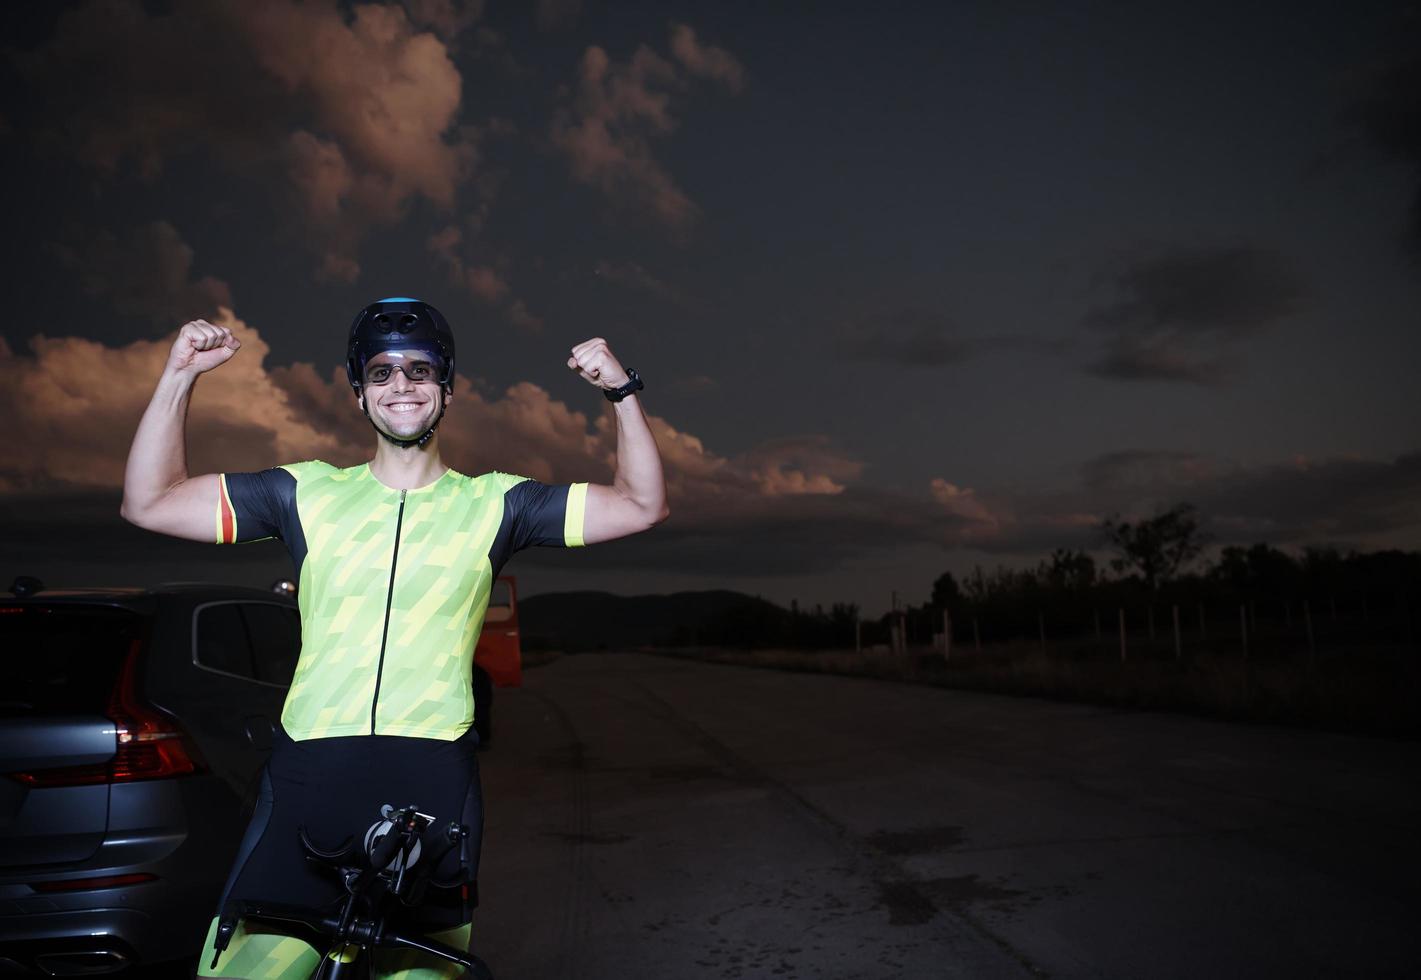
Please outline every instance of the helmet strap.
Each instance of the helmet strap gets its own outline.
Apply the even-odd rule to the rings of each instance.
[[[368,401],[363,392],[358,395],[363,412],[375,431],[388,442],[402,449],[407,449],[413,447],[423,447],[429,442],[447,410],[449,392],[445,385],[441,385],[441,409],[439,415],[423,434],[413,439],[400,439],[393,436],[378,427],[370,416],[368,409]]]

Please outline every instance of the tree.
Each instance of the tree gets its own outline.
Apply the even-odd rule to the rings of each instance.
[[[944,572],[935,581],[933,585],[930,602],[932,607],[939,610],[947,608],[961,598],[961,590],[955,578],[951,572]]]
[[[1048,588],[1058,592],[1067,592],[1088,589],[1096,583],[1096,562],[1085,552],[1057,548],[1052,553],[1049,565],[1044,561],[1039,566],[1038,577]]]
[[[1299,562],[1288,554],[1261,541],[1247,548],[1232,546],[1224,548],[1209,574],[1214,580],[1232,587],[1236,591],[1280,597],[1293,595],[1301,584],[1302,572]]]
[[[1102,522],[1101,529],[1118,553],[1111,566],[1118,572],[1129,569],[1137,572],[1151,593],[1156,594],[1161,584],[1170,580],[1201,553],[1206,542],[1198,524],[1195,508],[1189,503],[1181,503],[1148,519],[1143,519],[1133,524],[1111,517]]]

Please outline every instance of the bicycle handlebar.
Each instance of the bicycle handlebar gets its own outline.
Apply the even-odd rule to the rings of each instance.
[[[423,936],[414,936],[386,928],[386,906],[392,896],[407,905],[418,905],[427,884],[446,885],[453,883],[434,881],[433,874],[444,857],[470,835],[468,827],[451,820],[442,833],[426,834],[436,819],[411,805],[398,810],[388,804],[381,807],[382,821],[371,826],[362,847],[350,836],[334,851],[319,847],[309,837],[304,826],[297,829],[307,859],[340,875],[348,896],[338,917],[305,907],[262,901],[239,901],[224,909],[218,925],[212,969],[229,943],[241,918],[260,921],[284,931],[291,925],[303,927],[336,946],[353,944],[362,947],[400,947],[418,949],[460,965],[476,977],[492,977],[486,965],[477,957]],[[364,916],[357,914],[357,904],[367,904]]]

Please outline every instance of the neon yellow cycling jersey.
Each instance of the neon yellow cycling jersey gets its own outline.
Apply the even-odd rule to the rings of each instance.
[[[495,578],[512,553],[530,545],[581,546],[587,484],[551,485],[496,471],[472,478],[450,470],[430,485],[402,491],[380,484],[366,464],[341,469],[317,460],[250,473],[221,475],[215,532],[218,544],[278,537],[285,542],[297,569],[303,646],[282,714],[282,725],[293,740],[376,734],[455,740],[473,724],[472,659]]]

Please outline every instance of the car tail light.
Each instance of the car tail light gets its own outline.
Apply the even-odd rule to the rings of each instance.
[[[21,784],[36,787],[75,786],[174,777],[190,774],[206,768],[186,735],[167,714],[143,701],[137,694],[136,674],[141,641],[133,640],[104,713],[115,723],[117,742],[115,757],[104,763],[54,768],[12,774]]]

